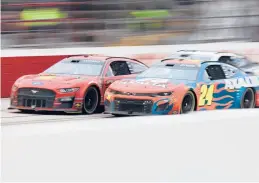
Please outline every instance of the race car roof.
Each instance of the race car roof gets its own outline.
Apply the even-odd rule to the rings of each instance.
[[[93,60],[99,62],[97,61],[104,62],[109,61],[115,59],[119,59],[133,61],[140,63],[144,65],[145,65],[145,64],[138,60],[133,58],[123,57],[117,57],[104,55],[96,54],[91,54],[89,55],[79,55],[67,57],[66,59],[69,60],[73,61],[73,60],[77,61],[84,60]]]

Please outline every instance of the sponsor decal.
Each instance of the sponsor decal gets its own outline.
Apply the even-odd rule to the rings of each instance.
[[[92,63],[97,64],[95,63],[99,64],[103,63],[97,60],[82,60],[87,63]]]
[[[197,65],[191,64],[181,64],[178,66],[183,67],[197,67]],[[195,60],[195,61],[192,62],[199,62]]]
[[[36,81],[32,82],[32,85],[43,85],[44,83],[39,81]]]
[[[32,93],[35,94],[39,92],[38,90],[31,90]]]
[[[239,78],[225,80],[225,89],[239,89],[243,87],[258,87],[259,85],[259,77],[257,76],[249,76],[251,77]]]
[[[165,88],[167,88],[168,79],[152,79],[148,78],[148,79],[130,80],[122,80],[121,83],[124,84],[135,84],[148,85],[160,87]]]
[[[111,95],[108,94],[106,97],[106,98],[109,102],[111,99]]]
[[[82,106],[82,104],[80,103],[75,103],[75,107],[77,108],[81,108]]]
[[[51,80],[56,78],[56,76],[40,76],[39,79],[44,80]]]

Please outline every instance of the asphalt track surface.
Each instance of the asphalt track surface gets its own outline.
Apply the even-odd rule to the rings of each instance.
[[[259,181],[259,148],[258,144],[259,134],[259,109],[240,110],[224,110],[197,112],[185,115],[145,116],[139,117],[111,118],[102,119],[85,118],[78,120],[65,121],[60,119],[65,116],[59,116],[60,123],[45,122],[20,125],[2,126],[2,182],[87,182],[141,182],[170,182],[174,181],[179,182],[231,182],[238,182]]]
[[[8,98],[4,99],[1,99],[1,126],[14,125],[28,124],[35,123],[43,123],[56,122],[60,123],[68,121],[72,121],[85,120],[87,121],[92,119],[109,118],[113,117],[112,115],[99,113],[101,114],[86,115],[84,114],[68,114],[60,112],[39,112],[27,113],[23,113],[18,110],[12,109],[8,109],[10,103]]]

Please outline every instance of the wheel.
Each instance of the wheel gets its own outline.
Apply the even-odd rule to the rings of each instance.
[[[83,113],[88,114],[92,114],[96,112],[99,106],[100,101],[99,96],[99,95],[98,91],[96,87],[89,87],[86,92],[85,94],[83,108]]]
[[[242,97],[241,102],[241,108],[255,108],[255,94],[252,88],[247,88]]]
[[[194,94],[192,93],[194,92],[188,91],[185,95],[182,102],[181,106],[181,110],[180,113],[183,114],[191,112],[195,110],[195,103],[196,103]]]

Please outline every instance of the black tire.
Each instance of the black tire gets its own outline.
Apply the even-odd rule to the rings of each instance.
[[[180,113],[183,114],[190,113],[188,112],[193,112],[195,109],[196,101],[194,93],[192,91],[188,91],[183,98],[181,105]]]
[[[86,92],[84,98],[83,109],[83,113],[86,114],[92,114],[96,112],[97,112],[98,109],[100,104],[100,99],[98,89],[95,87],[89,87]]]
[[[22,113],[25,113],[30,114],[36,112],[32,110],[20,109],[18,110]]]
[[[255,93],[252,88],[247,88],[243,94],[242,98],[241,99],[241,108],[255,108]]]
[[[115,117],[125,117],[127,115],[119,114],[111,114]]]

